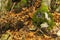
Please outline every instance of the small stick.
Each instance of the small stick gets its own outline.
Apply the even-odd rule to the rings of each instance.
[[[10,12],[10,14],[13,9],[16,3],[17,2],[14,2]]]

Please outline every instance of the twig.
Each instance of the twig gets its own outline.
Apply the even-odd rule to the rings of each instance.
[[[13,5],[10,12],[10,14],[13,9],[16,3],[17,2],[13,3]]]

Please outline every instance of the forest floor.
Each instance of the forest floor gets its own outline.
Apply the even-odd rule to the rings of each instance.
[[[34,8],[33,11],[33,12],[28,11],[32,9],[31,8],[29,9],[23,8],[23,11],[17,14],[13,13],[14,12],[6,14],[6,16],[5,16],[1,18],[0,17],[0,22],[4,22],[2,23],[6,22],[4,23],[11,22],[10,26],[11,25],[12,25],[11,29],[6,30],[5,32],[4,28],[2,32],[3,34],[0,36],[2,36],[1,39],[4,40],[4,39],[4,35],[7,35],[5,37],[8,37],[6,38],[5,39],[8,40],[55,40],[55,38],[53,38],[44,34],[43,36],[42,34],[42,36],[38,34],[38,30],[34,31],[30,31],[29,29],[34,27],[34,25],[32,23],[32,19],[31,19],[33,15],[34,11],[35,13],[35,8],[33,7]],[[59,17],[60,19],[60,14],[59,13],[55,13],[53,14],[54,16],[55,22],[60,24],[59,21],[60,23],[60,21]],[[23,28],[22,28],[18,30],[18,27],[21,25],[23,24],[18,25],[20,24],[18,22],[17,26],[18,26],[17,28],[15,23],[15,22],[19,21],[17,22],[22,21],[24,25]],[[58,39],[59,40],[60,40],[59,36]],[[12,28],[14,27],[15,29]],[[8,35],[9,33],[9,37]],[[15,28],[15,27],[16,27],[16,28]]]
[[[33,31],[30,31],[34,26],[32,22],[32,17],[36,11],[36,9],[39,9],[35,7],[38,7],[39,3],[40,2],[36,2],[35,6],[32,6],[28,8],[22,8],[23,10],[21,12],[17,13],[11,12],[7,12],[7,14],[3,15],[0,19],[0,23],[2,23],[1,27],[0,28],[1,28],[0,31],[1,36],[0,34],[0,40],[57,40],[55,39],[60,40],[60,37],[54,38],[50,36],[48,36],[44,34],[45,35],[40,35],[38,32],[40,31],[37,29]],[[51,14],[55,17],[54,18],[55,22],[59,24],[60,26],[60,18],[59,20],[60,16],[60,13],[55,12]],[[8,23],[9,27],[9,29],[5,30],[7,29],[3,29],[6,23]],[[21,29],[20,26],[23,26]],[[32,8],[33,8],[33,9],[32,10]],[[20,24],[20,22],[21,22],[21,23]]]

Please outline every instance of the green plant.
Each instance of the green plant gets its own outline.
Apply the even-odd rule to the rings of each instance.
[[[43,0],[41,4],[41,7],[37,10],[33,16],[32,20],[34,25],[35,25],[40,28],[41,28],[45,27],[43,28],[47,27],[49,30],[53,28],[54,24],[55,24],[53,19],[53,15],[50,13],[47,5],[44,4],[47,4],[43,1],[45,0]]]

